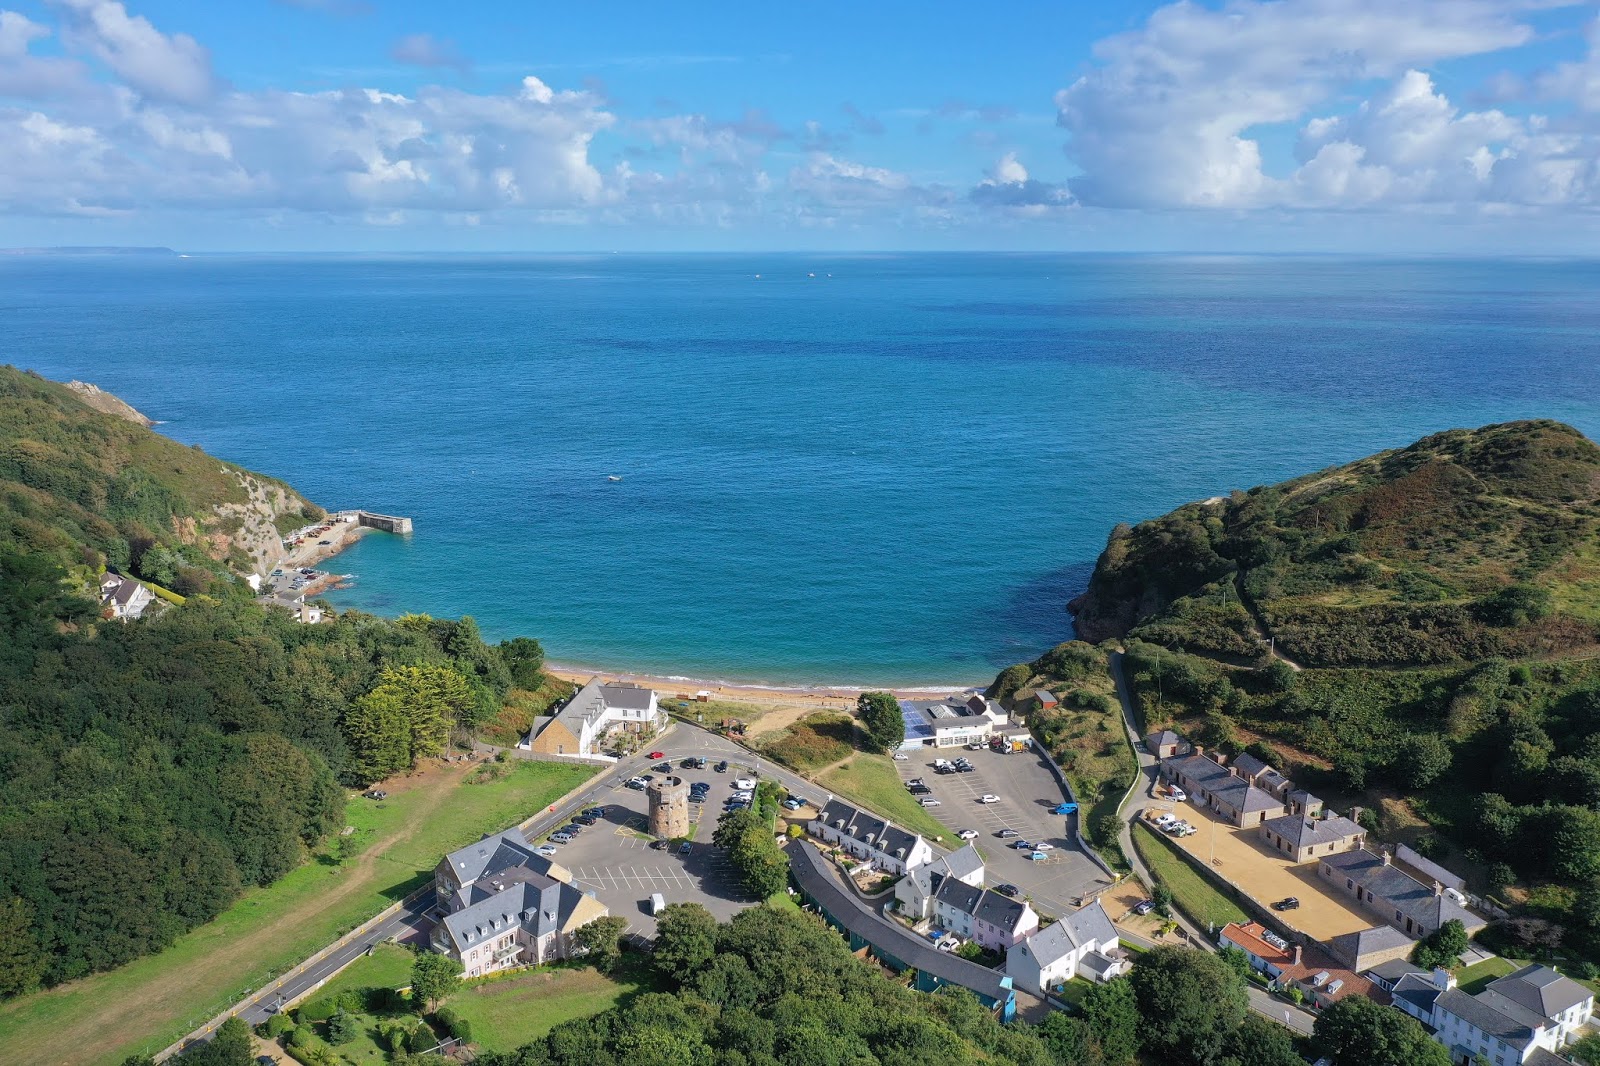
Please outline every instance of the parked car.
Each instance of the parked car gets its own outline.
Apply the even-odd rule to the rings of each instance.
[[[562,832],[558,832],[551,835],[549,839],[552,843],[566,844],[570,842],[574,837]]]
[[[669,762],[662,762],[652,766],[651,769],[656,772],[664,774],[670,774],[672,767]]]
[[[941,805],[941,801],[936,798],[928,797],[923,797],[917,801],[922,807],[927,808],[935,807]]]
[[[1029,851],[1034,850],[1035,845],[1031,842],[1026,840],[1017,840],[1010,846],[1019,851]]]
[[[925,785],[914,785],[908,787],[908,791],[913,795],[927,795],[932,793],[931,788]]]
[[[705,757],[695,757],[694,761],[694,767],[698,769],[703,769],[707,767],[708,763],[708,759]]]
[[[1283,911],[1297,909],[1300,905],[1299,898],[1291,896],[1273,903],[1272,908],[1278,911]]]
[[[1194,826],[1186,822],[1180,822],[1175,828],[1176,835],[1183,837],[1197,833],[1198,829]]]
[[[647,758],[651,760],[659,760],[665,757],[663,752],[659,751],[653,751],[648,753]]]
[[[909,756],[902,752],[897,752],[892,755],[892,759],[895,761],[909,761]]]
[[[387,796],[387,792],[379,789],[373,789],[363,794],[367,798],[375,800],[384,800]]]
[[[644,790],[646,786],[646,781],[642,778],[637,776],[629,779],[625,784],[625,787],[635,790]]]
[[[639,776],[639,780],[647,785],[656,778],[653,773],[646,773]]]
[[[983,794],[978,801],[982,804],[990,804],[1000,802],[1001,798],[997,795],[993,794]]]
[[[1154,901],[1150,899],[1144,899],[1133,906],[1132,911],[1135,915],[1142,916],[1149,914],[1154,906]]]
[[[921,777],[914,777],[907,781],[907,785],[921,785],[925,784],[925,779]]]
[[[692,851],[692,842],[685,841],[679,846],[678,851],[680,855],[689,855]]]
[[[670,846],[670,841],[665,839],[657,839],[650,844],[650,849],[661,851],[667,850]]]
[[[679,761],[680,768],[688,769],[694,767],[696,760],[692,757],[685,757]]]
[[[750,807],[749,801],[745,800],[731,799],[725,805],[725,810],[732,811],[730,810],[746,809]]]
[[[1021,890],[1013,884],[1007,883],[1002,883],[995,886],[993,890],[998,893],[1009,898],[1014,898],[1021,894]]]
[[[727,771],[729,767],[728,761],[722,760],[716,765],[715,770],[716,773],[723,773]]]
[[[975,768],[969,764],[970,765],[963,765],[955,767],[955,772],[962,773],[974,772]]]
[[[756,787],[757,783],[753,778],[740,778],[734,781],[734,788],[740,790],[752,790]]]
[[[1039,842],[1034,845],[1033,850],[1038,851],[1048,851],[1055,850],[1055,845],[1048,842]]]
[[[1178,820],[1176,816],[1170,812],[1165,812],[1154,819],[1154,823],[1159,827],[1164,829]]]
[[[1186,801],[1188,797],[1185,791],[1181,788],[1176,786],[1169,787],[1169,797],[1176,801]]]
[[[585,811],[585,815],[590,815],[598,819],[606,816],[608,809],[604,806],[595,806]]]
[[[985,745],[981,742],[974,742],[966,745],[966,750],[977,751],[983,749]]]
[[[1002,828],[995,833],[998,838],[1005,839],[1020,837],[1020,831],[1010,828]]]
[[[576,836],[582,833],[583,826],[575,821],[563,827],[561,831],[571,836]]]
[[[546,857],[551,857],[558,854],[558,849],[550,844],[542,844],[534,849],[535,854]]]
[[[791,798],[783,801],[781,805],[783,808],[792,811],[797,810],[802,804],[797,800]]]
[[[597,819],[590,815],[585,814],[579,816],[574,819],[574,824],[585,826],[592,826],[597,823]]]
[[[979,835],[978,831],[971,829],[964,829],[958,833],[958,837],[963,840],[971,840],[976,839]]]

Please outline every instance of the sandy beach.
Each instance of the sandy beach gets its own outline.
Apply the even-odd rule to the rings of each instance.
[[[861,693],[868,689],[827,685],[805,686],[769,686],[698,680],[679,677],[617,672],[550,663],[546,671],[553,675],[580,685],[597,676],[605,680],[631,681],[654,689],[664,698],[684,697],[691,698],[701,691],[709,692],[712,700],[745,703],[768,707],[799,707],[852,709]],[[935,698],[952,693],[968,691],[974,687],[969,685],[887,687],[899,697]]]

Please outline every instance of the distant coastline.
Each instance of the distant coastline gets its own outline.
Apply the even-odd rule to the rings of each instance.
[[[175,250],[164,246],[48,246],[44,247],[21,247],[0,249],[0,255],[13,256],[44,256],[81,257],[108,256],[113,257],[152,257],[175,258],[184,256]]]

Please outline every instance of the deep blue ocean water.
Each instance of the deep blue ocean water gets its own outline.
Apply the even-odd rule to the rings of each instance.
[[[7,361],[53,378],[93,380],[159,420],[172,437],[285,480],[328,507],[358,506],[415,517],[413,538],[372,535],[334,564],[359,579],[337,602],[381,613],[473,614],[489,636],[538,635],[559,662],[710,678],[777,683],[978,682],[1072,634],[1063,603],[1083,588],[1110,528],[1197,499],[1343,462],[1442,429],[1534,416],[1559,418],[1600,437],[1600,263],[1559,261],[1384,261],[1334,258],[756,255],[503,258],[0,259],[0,311]]]

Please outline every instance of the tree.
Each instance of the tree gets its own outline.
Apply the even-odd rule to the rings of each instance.
[[[1091,1028],[1087,1022],[1061,1011],[1051,1011],[1036,1029],[1037,1033],[1058,1066],[1098,1066],[1105,1062]]]
[[[716,954],[717,921],[705,907],[697,903],[675,903],[667,906],[657,918],[657,935],[651,961],[653,966],[676,981],[683,982],[707,964]]]
[[[1423,789],[1434,783],[1449,770],[1453,759],[1452,749],[1441,736],[1431,734],[1421,734],[1408,737],[1402,744],[1397,761],[1401,783],[1411,789]]]
[[[1271,690],[1278,693],[1287,693],[1294,687],[1297,677],[1297,671],[1282,659],[1274,658],[1262,672]]]
[[[1137,958],[1130,979],[1141,1016],[1141,1041],[1144,1048],[1176,1066],[1215,1066],[1223,1061],[1229,1039],[1247,1014],[1248,1000],[1243,981],[1224,961],[1211,954],[1186,948],[1157,947]]]
[[[1217,954],[1241,979],[1247,979],[1251,971],[1249,956],[1242,950],[1236,947],[1230,946],[1222,948]]]
[[[32,926],[32,908],[22,898],[13,898],[0,906],[0,998],[18,995],[30,991],[37,986],[43,973],[45,961],[39,949],[38,940]]]
[[[531,691],[538,689],[543,682],[544,650],[538,640],[524,637],[517,637],[507,641],[502,641],[498,648],[500,656],[510,675],[512,684],[518,688]]]
[[[1082,1005],[1082,1013],[1106,1066],[1124,1066],[1133,1062],[1139,1048],[1140,1021],[1138,1004],[1130,981],[1126,978],[1119,978],[1112,981],[1094,986],[1086,993]]]
[[[885,753],[894,750],[903,742],[905,736],[904,721],[898,701],[890,692],[862,692],[858,700],[857,712],[866,732],[869,750]]]
[[[1151,889],[1151,899],[1155,910],[1164,917],[1170,917],[1174,898],[1171,889],[1162,882],[1156,882]]]
[[[422,1012],[432,1011],[440,1001],[459,988],[459,979],[463,971],[462,963],[449,956],[427,951],[418,952],[413,965],[411,977],[411,992],[413,1003],[422,1008]]]
[[[620,960],[622,952],[620,940],[628,925],[627,920],[619,916],[607,915],[590,921],[576,930],[573,935],[577,946],[585,950],[587,958],[597,971],[603,974],[611,972]]]
[[[361,1034],[361,1027],[357,1017],[345,1011],[341,1010],[334,1014],[327,1024],[327,1038],[329,1043],[336,1045],[346,1044],[358,1038]]]
[[[183,1066],[254,1066],[254,1039],[247,1025],[235,1015],[222,1022],[210,1041],[190,1046],[175,1060]]]
[[[1251,1012],[1231,1036],[1228,1043],[1228,1055],[1239,1066],[1303,1066],[1304,1061],[1296,1051],[1293,1040],[1287,1028]]]
[[[1323,1011],[1314,1023],[1313,1042],[1317,1050],[1338,1066],[1450,1066],[1451,1059],[1444,1046],[1434,1041],[1416,1021],[1399,1011],[1380,1006],[1363,996],[1347,996]]]
[[[1458,963],[1463,952],[1467,950],[1469,939],[1463,923],[1457,919],[1450,919],[1418,943],[1412,954],[1412,961],[1418,965],[1431,970],[1436,967],[1453,967]]]

